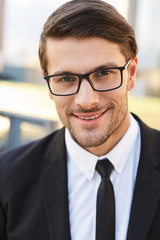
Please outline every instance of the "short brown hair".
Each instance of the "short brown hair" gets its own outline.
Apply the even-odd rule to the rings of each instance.
[[[44,25],[40,40],[39,49],[39,56],[41,67],[46,73],[47,71],[46,42],[47,38],[53,38],[60,39],[69,37],[80,38],[78,39],[93,37],[98,37],[103,38],[112,42],[119,44],[122,54],[128,59],[133,57],[137,55],[138,49],[133,28],[129,25],[123,16],[119,14],[115,8],[109,4],[100,0],[73,0],[64,4],[51,14]]]

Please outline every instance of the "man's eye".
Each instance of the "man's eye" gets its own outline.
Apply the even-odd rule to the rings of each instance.
[[[109,74],[110,72],[107,70],[103,70],[98,72],[98,76],[105,76]]]
[[[94,77],[101,77],[109,75],[111,73],[107,70],[103,70],[101,71],[95,72]]]
[[[71,76],[64,76],[58,79],[60,80],[58,81],[63,82],[71,82],[75,81],[75,77]]]

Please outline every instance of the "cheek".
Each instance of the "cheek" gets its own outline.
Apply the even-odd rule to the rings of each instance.
[[[66,109],[69,109],[72,103],[72,101],[71,97],[67,96],[69,97],[65,96],[67,97],[63,96],[62,97],[60,96],[55,96],[51,95],[53,96],[52,98],[55,104],[57,111],[60,112],[66,111]]]
[[[126,87],[128,87],[123,85],[122,87],[116,90],[115,91],[113,95],[112,96],[111,100],[114,104],[115,108],[115,112],[116,111],[120,113],[122,111],[123,111],[124,108],[125,110],[128,104],[127,103],[127,92]]]
[[[121,88],[122,89],[124,90],[122,91],[127,91],[128,84],[129,80],[129,76],[128,71],[123,71],[123,82]]]
[[[115,102],[117,106],[118,105],[119,105],[121,101],[124,97],[124,95],[125,97],[127,92],[126,88],[127,90],[127,86],[123,84],[121,87],[112,91],[108,92],[107,96],[107,100],[105,101],[109,100],[107,101]]]

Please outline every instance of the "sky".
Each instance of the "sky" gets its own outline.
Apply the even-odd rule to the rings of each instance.
[[[9,63],[20,65],[26,65],[26,62],[31,65],[35,63],[37,58],[38,45],[39,41],[39,37],[41,33],[43,25],[50,14],[58,7],[68,1],[64,0],[21,0],[5,0],[5,7],[4,30],[4,49],[3,49],[5,61]],[[110,0],[106,2],[108,2],[117,8],[120,6],[119,1],[115,0]]]
[[[62,0],[20,0],[5,0],[5,7],[4,30],[4,42],[3,46],[4,46],[3,52],[4,52],[5,61],[19,65],[27,64],[33,64],[36,62],[38,49],[39,37],[41,33],[43,25],[50,14],[58,7],[68,1]],[[116,6],[116,0],[110,0],[110,2]]]
[[[4,49],[3,49],[5,61],[17,65],[26,65],[33,66],[38,63],[38,51],[39,37],[41,33],[43,25],[50,14],[58,7],[68,1],[64,0],[5,0],[5,7],[4,30]],[[136,23],[136,29],[138,44],[141,50],[140,57],[146,65],[153,64],[158,61],[160,61],[160,53],[159,55],[160,47],[160,32],[159,28],[160,18],[159,12],[160,6],[160,0],[137,0],[139,6],[137,14]],[[124,10],[127,4],[127,0],[106,0],[114,6],[124,15]],[[153,56],[152,61],[148,56]]]

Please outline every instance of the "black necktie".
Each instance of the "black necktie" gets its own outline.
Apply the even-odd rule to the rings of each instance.
[[[112,184],[110,180],[110,175],[114,167],[113,166],[111,162],[107,159],[97,161],[96,169],[101,176],[101,182],[98,190],[97,199],[97,205],[96,226],[96,240],[115,240],[115,203],[114,192]]]

